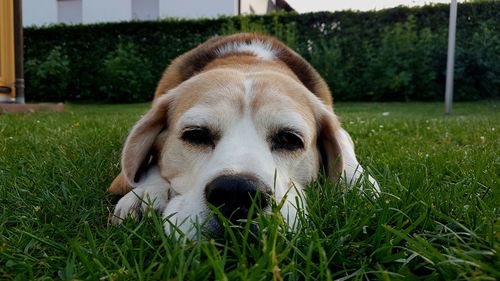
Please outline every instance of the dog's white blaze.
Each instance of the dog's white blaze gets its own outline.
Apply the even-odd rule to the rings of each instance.
[[[243,83],[244,85],[244,106],[245,114],[246,114],[250,113],[251,109],[251,108],[250,104],[254,97],[254,95],[252,91],[252,84],[254,82],[250,79],[245,79]]]
[[[261,59],[266,60],[272,60],[276,58],[276,50],[274,50],[272,44],[268,42],[263,42],[258,40],[254,40],[249,43],[243,42],[233,42],[221,47],[216,50],[217,55],[221,56],[225,55],[241,53],[250,53]]]
[[[238,174],[245,173],[261,176],[266,183],[270,184],[269,180],[275,169],[274,162],[267,143],[264,138],[260,136],[247,109],[246,111],[242,118],[234,123],[225,133],[224,137],[220,141],[217,146],[208,167],[213,167],[213,171],[208,173],[214,176],[224,172],[230,172]]]

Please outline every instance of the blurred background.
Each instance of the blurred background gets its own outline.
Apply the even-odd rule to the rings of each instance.
[[[392,0],[325,1],[319,0],[225,0],[211,1],[189,0],[22,0],[25,84],[26,100],[30,102],[91,102],[126,103],[150,101],[160,75],[171,60],[213,36],[245,32],[260,32],[278,37],[314,65],[330,86],[336,101],[443,101],[445,88],[448,35],[450,16],[450,5],[448,1]],[[500,91],[500,1],[477,0],[473,1],[458,1],[458,7],[454,75],[454,100],[498,99]],[[4,55],[3,64],[11,64],[12,55]]]

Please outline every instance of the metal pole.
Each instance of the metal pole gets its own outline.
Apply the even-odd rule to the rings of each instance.
[[[24,45],[23,38],[22,10],[22,0],[14,0],[14,33],[15,55],[15,71],[16,81],[15,85],[16,89],[16,103],[25,104],[24,87],[24,58],[23,49]]]
[[[451,0],[450,8],[449,29],[448,45],[447,66],[446,78],[445,101],[445,114],[451,114],[453,97],[454,68],[455,52],[456,31],[457,9],[457,0]]]

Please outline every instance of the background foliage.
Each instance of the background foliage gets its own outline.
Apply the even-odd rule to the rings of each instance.
[[[419,8],[400,7],[376,12],[356,12],[348,11],[332,13],[288,14],[276,14],[268,16],[233,17],[210,20],[181,20],[169,19],[158,21],[132,22],[69,26],[61,25],[25,29],[26,91],[28,100],[41,101],[64,101],[135,102],[147,101],[152,98],[155,86],[162,72],[172,59],[215,35],[229,34],[241,31],[253,31],[267,33],[279,37],[312,63],[324,77],[332,89],[336,100],[393,101],[424,100],[441,100],[444,92],[449,7],[446,4]],[[500,1],[484,2],[459,4],[458,13],[457,50],[455,72],[455,96],[457,100],[473,100],[500,97]]]

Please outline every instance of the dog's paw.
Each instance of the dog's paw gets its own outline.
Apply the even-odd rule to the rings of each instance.
[[[142,218],[148,211],[150,209],[161,213],[165,208],[171,195],[171,192],[167,183],[163,181],[149,181],[132,190],[119,200],[110,219],[111,223],[117,225],[119,224],[128,217],[138,220]]]
[[[136,220],[140,219],[142,217],[143,209],[143,200],[145,189],[143,188],[135,188],[120,199],[115,207],[114,211],[110,218],[110,222],[115,225],[118,225],[122,223],[122,221],[128,217],[130,217]]]

